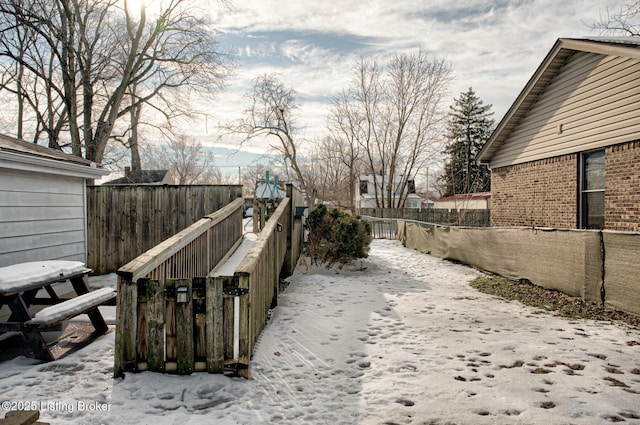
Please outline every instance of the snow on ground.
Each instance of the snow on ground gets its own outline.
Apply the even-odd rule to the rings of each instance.
[[[165,375],[151,372],[127,374],[124,380],[112,378],[114,335],[113,331],[89,346],[58,361],[43,364],[21,357],[0,364],[0,399],[5,402],[31,402],[42,409],[41,420],[57,424],[302,424],[595,424],[618,421],[638,424],[640,416],[640,333],[618,324],[580,320],[571,321],[540,313],[534,309],[475,291],[466,282],[480,274],[475,270],[405,249],[396,241],[375,240],[368,258],[341,270],[314,267],[294,274],[254,352],[251,380],[198,373],[191,376]]]

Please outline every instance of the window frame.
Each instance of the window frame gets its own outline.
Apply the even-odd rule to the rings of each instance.
[[[602,148],[581,152],[579,156],[578,204],[578,227],[581,229],[604,229],[605,225],[604,221],[605,219],[606,213],[604,205],[606,194],[605,190],[606,182],[606,149]],[[585,189],[587,186],[586,162],[589,155],[599,152],[602,152],[604,160],[604,176],[603,187],[598,189]],[[586,203],[586,195],[590,193],[603,193],[603,204],[602,227],[589,227],[588,219],[587,215],[588,211]]]

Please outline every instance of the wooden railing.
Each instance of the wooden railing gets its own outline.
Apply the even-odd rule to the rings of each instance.
[[[248,378],[250,357],[257,339],[266,324],[269,309],[273,308],[277,302],[280,275],[287,252],[287,242],[290,237],[292,216],[290,198],[285,198],[270,218],[259,236],[236,269],[234,276],[238,281],[238,287],[242,289],[248,289],[248,295],[239,298],[240,315],[244,320],[240,323],[239,336],[239,352],[238,363],[246,366],[239,374]]]
[[[148,351],[148,345],[151,341],[167,339],[167,346],[171,349],[171,337],[175,336],[176,322],[182,315],[194,317],[193,307],[188,311],[182,311],[177,306],[175,312],[171,308],[175,303],[176,295],[175,288],[167,293],[165,285],[168,281],[176,288],[175,279],[185,279],[189,284],[189,292],[193,293],[191,278],[204,277],[242,241],[242,199],[239,198],[216,212],[202,219],[141,255],[118,270],[117,320],[114,373],[117,377],[127,370],[138,370],[138,359]],[[151,293],[162,294],[152,297],[152,304],[149,299]],[[167,334],[155,335],[161,330],[166,330]],[[196,295],[206,290],[197,289]],[[178,367],[182,362],[177,358]]]
[[[120,268],[117,273],[121,280],[134,281],[140,278],[146,278],[162,280],[169,278],[184,278],[196,276],[206,276],[213,268],[242,237],[242,199],[239,198],[216,212],[203,218],[187,228],[159,244]]]
[[[249,378],[250,357],[257,339],[267,322],[269,310],[277,304],[280,276],[291,274],[301,246],[302,220],[299,216],[300,206],[293,203],[294,196],[282,200],[231,276],[221,276],[213,272],[231,255],[242,241],[242,209],[240,200],[207,217],[143,254],[118,270],[118,299],[114,375],[119,377],[126,371],[140,371],[145,370],[186,374],[196,371],[206,371],[216,373],[229,372]]]
[[[361,216],[364,220],[368,221],[371,226],[371,237],[378,239],[388,239],[395,240],[397,232],[397,219],[380,218],[368,216]]]

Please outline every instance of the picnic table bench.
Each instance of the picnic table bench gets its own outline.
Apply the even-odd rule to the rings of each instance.
[[[97,307],[115,299],[116,291],[112,288],[102,288],[91,292],[88,285],[88,275],[91,271],[80,262],[68,261],[40,261],[19,264],[0,268],[0,309],[4,304],[9,307],[11,314],[6,322],[0,322],[0,334],[8,332],[21,332],[24,336],[27,344],[35,357],[46,361],[53,360],[54,357],[48,347],[41,332],[61,330],[63,322],[81,314],[87,314],[95,330],[96,336],[104,333],[109,329]],[[57,294],[53,284],[70,280],[76,296],[68,299],[62,298]],[[47,306],[32,316],[29,309],[33,305]],[[49,298],[37,298],[38,293],[44,289]]]

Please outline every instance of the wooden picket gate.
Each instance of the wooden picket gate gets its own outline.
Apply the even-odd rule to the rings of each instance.
[[[214,278],[198,277],[191,279],[167,279],[164,284],[157,280],[141,279],[137,281],[137,308],[136,369],[183,374],[189,374],[195,371],[207,371],[211,373],[223,373],[225,369],[225,359],[234,359],[233,345],[234,293],[236,286],[232,277],[218,277]],[[186,302],[178,302],[176,294],[178,288],[186,288],[185,292],[189,295]],[[227,368],[235,369],[238,364],[227,362]]]

